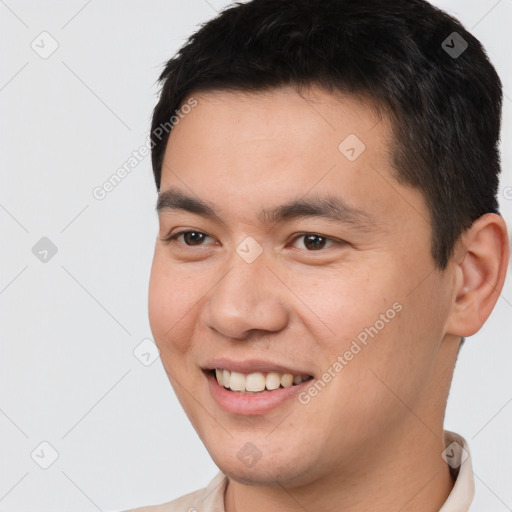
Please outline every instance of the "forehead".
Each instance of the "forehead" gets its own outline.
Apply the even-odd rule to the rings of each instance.
[[[233,215],[249,219],[264,207],[271,207],[290,199],[312,195],[337,195],[353,206],[376,216],[411,209],[411,200],[428,218],[421,195],[412,190],[404,190],[393,177],[394,171],[391,165],[392,133],[387,117],[378,115],[373,105],[349,96],[335,95],[321,89],[311,89],[300,92],[289,86],[262,92],[250,93],[231,91],[200,92],[190,95],[197,103],[172,130],[165,152],[161,186],[162,191],[174,186],[187,189],[194,195],[232,210]],[[416,195],[404,200],[406,194]]]
[[[259,92],[219,91],[198,92],[190,96],[197,105],[182,116],[171,132],[164,156],[163,180],[166,176],[166,167],[184,169],[191,173],[199,169],[204,179],[219,179],[228,174],[231,179],[244,178],[248,180],[257,176],[278,180],[280,176],[287,181],[291,172],[298,181],[305,177],[309,182],[311,177],[334,166],[347,174],[351,171],[363,169],[363,162],[368,162],[372,158],[379,161],[379,165],[389,167],[387,147],[391,132],[385,118],[377,116],[372,107],[350,96],[335,95],[318,88],[312,88],[298,92],[294,87],[282,87]]]
[[[274,138],[277,142],[287,138],[290,143],[292,136],[299,148],[302,141],[313,141],[312,137],[320,135],[328,140],[333,135],[335,140],[345,132],[350,133],[358,132],[361,137],[378,127],[373,136],[391,139],[391,129],[383,107],[378,107],[376,101],[358,98],[352,95],[330,92],[318,87],[311,86],[298,89],[291,86],[281,86],[269,90],[248,92],[240,91],[200,91],[189,95],[182,103],[182,106],[193,98],[197,105],[180,118],[188,118],[187,123],[180,122],[171,132],[170,141],[180,136],[184,124],[188,125],[187,136],[191,130],[215,126],[221,130],[210,131],[207,142],[224,137],[223,124],[229,121],[230,141],[234,142],[241,139]]]

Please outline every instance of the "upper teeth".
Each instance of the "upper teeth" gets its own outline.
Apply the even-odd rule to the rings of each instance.
[[[246,375],[238,372],[220,369],[215,370],[217,380],[220,385],[235,391],[240,391],[259,392],[265,389],[270,390],[275,390],[281,386],[286,387],[301,383],[303,380],[307,380],[310,376],[304,375],[281,374],[273,372],[266,374],[259,372],[251,373]]]

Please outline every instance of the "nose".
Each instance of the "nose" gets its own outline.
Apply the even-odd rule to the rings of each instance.
[[[279,331],[285,328],[289,320],[289,314],[286,303],[290,304],[290,300],[285,297],[286,289],[276,276],[267,266],[263,256],[251,263],[247,263],[236,255],[229,270],[220,280],[214,288],[209,300],[203,305],[203,322],[207,328],[212,329],[224,336],[234,339],[244,339],[251,335],[252,330],[266,333]]]

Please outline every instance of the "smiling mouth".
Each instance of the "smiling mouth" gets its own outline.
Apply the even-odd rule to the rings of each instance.
[[[216,379],[219,385],[230,391],[247,394],[260,394],[269,392],[277,389],[295,386],[313,378],[311,375],[294,375],[290,373],[264,372],[255,372],[246,374],[238,372],[217,368],[209,371]]]

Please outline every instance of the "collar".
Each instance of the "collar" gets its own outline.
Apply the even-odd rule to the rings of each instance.
[[[449,464],[452,475],[455,479],[455,483],[450,494],[439,512],[467,512],[473,500],[475,489],[473,472],[471,458],[468,445],[464,438],[457,434],[446,430],[444,433],[446,448],[442,455],[443,459]]]

